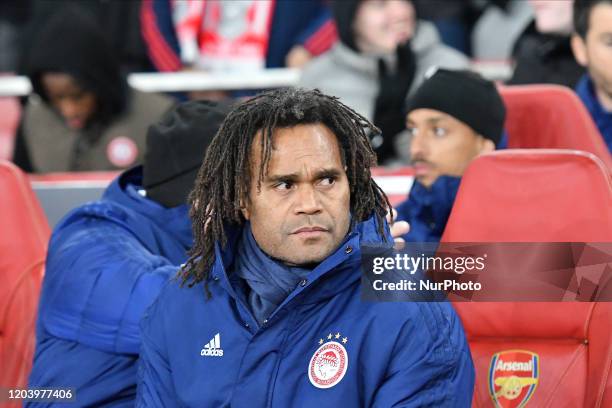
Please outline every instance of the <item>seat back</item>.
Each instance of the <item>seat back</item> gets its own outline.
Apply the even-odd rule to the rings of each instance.
[[[46,251],[50,231],[44,214],[26,176],[12,163],[0,160],[0,224],[2,228],[0,236],[0,387],[22,387],[26,385],[31,366],[35,342],[35,322]]]
[[[465,172],[443,235],[443,240],[449,242],[602,242],[612,241],[612,198],[611,179],[609,173],[601,161],[589,153],[556,149],[517,149],[498,151],[481,156],[474,160]]]
[[[557,85],[520,85],[516,86],[503,86],[499,89],[507,109],[506,129],[508,133],[508,148],[552,148],[580,150],[592,153],[601,159],[608,169],[612,169],[612,157],[603,139],[590,115],[578,97],[571,89]]]
[[[612,360],[612,303],[546,302],[455,302],[455,307],[463,322],[476,368],[476,386],[472,407],[518,407],[520,402],[528,400],[527,407],[612,407],[610,371]],[[500,151],[478,157],[468,168],[464,176],[442,240],[449,242],[612,242],[612,189],[609,173],[600,160],[586,152],[538,149]],[[498,399],[500,405],[494,405],[493,397]]]

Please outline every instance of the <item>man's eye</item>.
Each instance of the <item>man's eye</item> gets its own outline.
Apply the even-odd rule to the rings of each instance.
[[[438,127],[434,127],[433,132],[436,137],[442,137],[446,136],[448,132],[447,131],[446,129]]]
[[[326,177],[322,179],[321,178],[320,185],[325,186],[329,186],[334,184],[335,182],[335,178],[333,177]]]
[[[278,190],[283,191],[289,190],[292,186],[292,183],[286,182],[279,182],[274,185],[274,188]]]
[[[407,126],[407,130],[410,135],[413,136],[417,133],[417,128],[415,127]]]

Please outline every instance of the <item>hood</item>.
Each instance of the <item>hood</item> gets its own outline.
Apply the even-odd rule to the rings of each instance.
[[[370,75],[378,75],[378,59],[383,58],[389,66],[395,67],[396,61],[396,55],[392,54],[384,56],[376,56],[364,54],[358,52],[353,42],[351,33],[351,40],[344,40],[341,36],[342,41],[336,44],[333,49],[334,56],[334,60],[339,64],[348,66],[352,69],[364,72]],[[438,32],[434,24],[427,21],[418,20],[416,26],[414,35],[411,40],[411,47],[417,59],[426,58],[428,53],[437,46],[441,44],[441,40]]]
[[[338,34],[342,43],[354,51],[359,52],[356,46],[353,29],[353,23],[358,6],[364,0],[340,0],[332,2],[332,8]],[[435,44],[441,42],[435,26],[431,23],[417,19],[419,15],[418,8],[415,4],[416,22],[415,33],[412,39],[412,48],[415,53],[425,50]]]
[[[111,183],[101,199],[117,203],[123,208],[132,210],[120,215],[108,214],[108,218],[115,218],[129,229],[135,231],[143,231],[142,217],[146,217],[150,222],[171,235],[186,248],[191,247],[193,242],[191,224],[188,205],[181,205],[171,208],[166,208],[156,202],[145,197],[138,192],[142,189],[142,166],[138,166],[123,173]]]
[[[343,44],[355,51],[358,51],[355,42],[353,30],[352,26],[358,6],[362,0],[345,0],[341,1],[332,1],[332,7],[333,13],[336,24],[338,35]]]
[[[93,120],[104,122],[123,112],[127,104],[127,82],[121,74],[118,59],[104,38],[103,34],[95,21],[90,16],[75,8],[68,7],[61,9],[44,22],[28,41],[22,62],[21,71],[29,77],[35,92],[48,102],[48,100],[40,81],[41,74],[48,72],[59,72],[68,74],[74,77],[82,88],[95,94],[97,99],[97,110]]]

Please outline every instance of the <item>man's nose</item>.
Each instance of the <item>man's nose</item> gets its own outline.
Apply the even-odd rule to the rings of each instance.
[[[322,209],[318,194],[314,186],[304,186],[298,189],[296,197],[295,210],[296,214],[310,214],[308,215],[319,213]]]
[[[414,134],[410,142],[410,150],[411,158],[422,157],[426,156],[427,150],[427,146],[426,142],[422,136],[418,134]]]

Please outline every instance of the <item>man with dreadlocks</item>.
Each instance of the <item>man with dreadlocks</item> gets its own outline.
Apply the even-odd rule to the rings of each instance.
[[[141,321],[142,341],[137,406],[246,407],[374,407],[470,407],[474,380],[473,364],[460,321],[448,303],[369,303],[360,301],[361,244],[390,244],[391,238],[384,216],[390,206],[386,197],[369,175],[376,158],[368,142],[367,132],[375,129],[369,121],[338,101],[315,90],[288,89],[267,92],[239,105],[228,115],[207,152],[190,199],[195,242],[188,261],[175,281],[169,282]]]

